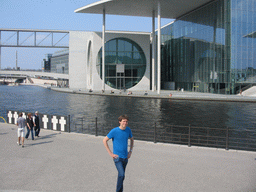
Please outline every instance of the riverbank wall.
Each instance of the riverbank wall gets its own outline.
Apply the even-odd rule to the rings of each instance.
[[[51,87],[51,89],[55,91],[71,93],[78,94],[82,94],[100,96],[110,96],[123,97],[127,97],[148,98],[161,99],[180,100],[184,100],[205,101],[211,101],[232,102],[256,102],[256,97],[247,96],[235,95],[226,95],[216,94],[206,93],[192,92],[182,91],[166,90],[162,90],[159,95],[157,92],[149,91],[134,91],[129,94],[129,91],[118,90],[112,91],[106,91],[102,92],[101,90],[97,90],[93,91],[80,89],[73,89],[65,88]]]

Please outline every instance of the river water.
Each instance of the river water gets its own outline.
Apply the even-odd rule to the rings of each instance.
[[[33,112],[37,110],[41,113],[53,115],[71,115],[72,120],[78,117],[96,117],[107,120],[117,121],[118,116],[121,114],[127,114],[130,118],[130,122],[140,122],[140,124],[151,122],[156,122],[164,124],[184,125],[185,126],[189,125],[203,127],[214,127],[223,128],[227,127],[237,129],[254,129],[256,122],[255,118],[256,114],[256,103],[230,102],[202,101],[194,101],[159,99],[123,97],[103,96],[76,94],[58,92],[40,87],[36,86],[10,86],[0,85],[0,116],[7,118],[7,110],[16,110],[29,112]]]
[[[71,131],[95,134],[95,120],[97,116],[98,122],[98,128],[102,130],[100,134],[105,135],[112,128],[119,125],[117,118],[122,114],[127,114],[130,119],[129,124],[132,129],[134,134],[137,139],[154,141],[154,131],[156,126],[158,132],[160,141],[169,142],[172,131],[171,125],[177,126],[178,134],[182,133],[185,138],[185,145],[188,141],[188,127],[184,129],[178,127],[191,125],[191,127],[229,128],[230,132],[230,138],[235,137],[232,142],[233,148],[240,148],[246,142],[246,149],[251,149],[256,150],[256,146],[254,140],[256,133],[255,127],[256,123],[255,117],[256,115],[256,103],[240,102],[195,101],[185,100],[158,99],[126,97],[87,95],[58,92],[41,87],[24,85],[20,86],[10,86],[0,85],[0,115],[7,120],[7,110],[14,110],[34,113],[37,110],[40,114],[57,115],[70,115],[71,119]],[[213,130],[209,135],[213,136],[217,134],[222,137],[222,147],[225,147],[225,143],[226,131],[219,133]],[[197,134],[194,130],[191,134],[200,135],[208,130],[200,128]],[[200,137],[196,137],[196,146],[199,142]],[[81,121],[79,129],[79,119],[83,118],[81,129]],[[252,145],[248,144],[248,140],[242,140],[249,138]],[[177,142],[182,144],[182,137]],[[237,143],[238,140],[242,142],[242,144]],[[0,117],[0,122],[4,121]],[[85,123],[88,127],[84,128]],[[160,139],[164,136],[164,140]],[[208,137],[207,139],[207,147],[208,145]]]

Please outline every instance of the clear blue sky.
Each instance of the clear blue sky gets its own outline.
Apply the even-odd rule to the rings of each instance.
[[[98,1],[99,0],[0,0],[0,28],[23,29],[39,29],[62,30],[71,30],[94,31],[102,31],[102,15],[92,14],[75,13],[73,10]],[[16,66],[16,49],[18,53],[18,66],[22,69],[41,69],[41,62],[45,57],[45,53],[53,53],[59,49],[26,48],[1,48],[1,63],[2,69],[8,67],[12,68]],[[149,32],[152,30],[151,22],[152,24],[151,18],[106,15],[106,30],[144,31]],[[167,19],[161,19],[162,26],[172,21]]]

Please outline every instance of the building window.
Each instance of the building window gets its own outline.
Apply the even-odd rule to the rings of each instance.
[[[141,48],[138,44],[133,41],[126,38],[117,38],[109,41],[105,44],[105,80],[106,84],[113,88],[117,89],[121,89],[125,88],[127,89],[132,87],[139,83],[145,73],[146,67],[146,60],[145,55]],[[97,71],[102,79],[102,50],[101,48],[98,54]]]

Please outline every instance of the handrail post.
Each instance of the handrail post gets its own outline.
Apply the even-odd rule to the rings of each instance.
[[[98,132],[97,121],[97,116],[95,119],[95,126],[96,124],[95,131],[95,136],[98,136]]]
[[[207,127],[207,147],[209,144],[209,127]]]
[[[188,147],[191,147],[191,127],[189,123],[189,128],[188,141]]]
[[[83,116],[82,118],[82,134],[83,132]]]
[[[173,123],[171,126],[171,141],[173,141]]]
[[[227,127],[226,134],[226,150],[229,150],[229,127]]]
[[[157,136],[156,127],[156,123],[155,121],[154,130],[154,143],[158,142],[157,141]]]
[[[68,115],[68,119],[69,123],[68,131],[70,134],[70,125],[71,127],[70,122],[71,122],[70,115]]]

